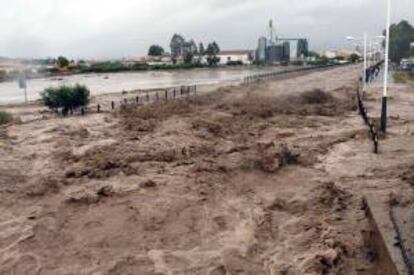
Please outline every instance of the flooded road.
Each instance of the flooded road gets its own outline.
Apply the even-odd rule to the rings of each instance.
[[[267,71],[280,71],[291,69],[287,67],[269,67],[265,68],[249,67],[237,68],[198,69],[188,70],[162,71],[133,72],[97,74],[89,74],[65,76],[59,77],[34,79],[27,82],[27,90],[29,102],[40,98],[40,94],[46,87],[55,87],[61,85],[84,84],[91,90],[91,94],[95,95],[134,90],[181,86],[182,85],[199,85],[229,83],[236,83],[242,80],[246,76]],[[24,102],[24,91],[18,87],[17,82],[5,82],[0,84],[0,104],[5,104],[20,103]]]

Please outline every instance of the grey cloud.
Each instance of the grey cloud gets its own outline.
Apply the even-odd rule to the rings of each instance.
[[[127,0],[44,0],[40,1],[24,0],[0,0],[0,56],[53,56],[61,54],[76,58],[80,57],[91,58],[113,58],[144,55],[152,42],[168,47],[169,41],[173,33],[178,32],[189,38],[205,42],[217,40],[222,48],[254,48],[258,37],[265,34],[268,18],[273,18],[279,35],[292,37],[301,36],[308,37],[312,48],[317,49],[349,46],[343,38],[347,35],[358,35],[365,31],[376,35],[384,29],[385,13],[385,0],[207,0],[137,0],[133,1]],[[393,22],[404,18],[414,22],[414,1],[409,0],[394,1]]]

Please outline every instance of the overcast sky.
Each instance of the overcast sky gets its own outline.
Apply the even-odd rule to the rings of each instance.
[[[189,38],[206,43],[213,40],[217,41],[222,49],[252,49],[256,47],[258,37],[266,34],[268,21],[271,17],[275,22],[277,34],[284,37],[305,37],[309,39],[311,48],[316,50],[350,46],[343,38],[348,35],[360,35],[364,30],[373,35],[378,35],[385,26],[385,0],[37,0],[0,0],[0,56],[19,57],[40,57],[64,55],[74,58],[112,58],[129,57],[145,55],[149,46],[155,43],[168,48],[169,41],[174,33],[179,33]],[[393,0],[393,22],[406,19],[414,24],[414,0]]]

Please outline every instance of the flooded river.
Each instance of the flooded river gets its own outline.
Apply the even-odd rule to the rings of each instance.
[[[27,82],[27,90],[29,102],[40,98],[40,92],[50,86],[69,85],[78,83],[86,85],[91,90],[91,94],[95,95],[125,91],[179,86],[184,85],[199,85],[229,83],[236,83],[242,80],[246,76],[253,74],[261,73],[265,71],[275,71],[288,70],[288,67],[274,67],[268,68],[245,67],[241,68],[228,68],[206,69],[163,71],[133,72],[122,73],[92,74],[75,75],[59,77],[34,79]],[[20,103],[24,102],[24,91],[18,87],[17,82],[4,82],[0,84],[0,104],[5,104]]]

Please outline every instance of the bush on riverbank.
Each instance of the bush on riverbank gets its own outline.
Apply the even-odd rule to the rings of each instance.
[[[12,115],[6,112],[2,111],[0,111],[0,125],[2,125],[10,122],[11,120],[12,122]]]
[[[401,72],[397,72],[393,75],[395,83],[406,83],[412,81],[414,81],[414,73]]]
[[[44,104],[52,110],[57,111],[60,109],[62,109],[63,114],[67,114],[70,110],[71,113],[76,110],[89,104],[90,91],[87,87],[82,85],[77,84],[74,86],[62,86],[55,88],[51,87],[44,90],[41,94],[42,100]]]
[[[89,67],[83,68],[83,72],[102,73],[108,73],[126,71],[131,70],[131,68],[127,66],[120,62],[100,62],[102,63],[97,63],[92,65]]]

